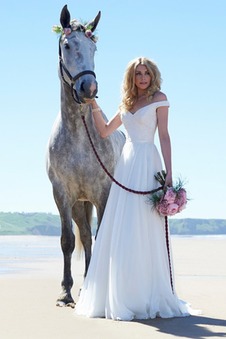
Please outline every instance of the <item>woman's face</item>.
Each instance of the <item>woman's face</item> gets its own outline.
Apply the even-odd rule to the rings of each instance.
[[[150,86],[151,82],[151,77],[149,72],[146,66],[144,65],[139,64],[136,68],[135,73],[135,84],[139,90],[145,90]]]

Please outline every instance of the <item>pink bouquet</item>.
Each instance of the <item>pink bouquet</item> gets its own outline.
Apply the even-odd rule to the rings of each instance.
[[[150,195],[150,200],[152,204],[156,209],[159,213],[160,215],[165,216],[171,216],[182,211],[186,207],[187,201],[187,196],[186,191],[183,187],[183,182],[179,179],[176,183],[176,184],[171,187],[167,187],[160,190]],[[161,185],[163,187],[165,183],[165,179],[166,175],[165,171],[160,171],[162,172],[158,172],[155,176],[156,179]]]

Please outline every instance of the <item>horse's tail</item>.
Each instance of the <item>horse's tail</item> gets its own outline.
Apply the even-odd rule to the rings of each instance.
[[[77,259],[81,259],[83,257],[84,253],[84,248],[81,240],[79,228],[78,227],[76,223],[75,226],[75,252]]]
[[[75,226],[75,247],[76,257],[79,259],[83,258],[84,252],[85,252],[84,247],[87,244],[83,244],[81,239],[80,234],[79,228],[76,223]],[[86,225],[91,225],[88,227],[91,227],[92,217],[93,206],[90,202],[86,201],[85,203],[84,201],[85,216],[86,214],[86,221],[87,221]],[[91,232],[91,230],[88,230],[88,232]]]

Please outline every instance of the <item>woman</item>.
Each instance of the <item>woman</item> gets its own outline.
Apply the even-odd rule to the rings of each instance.
[[[113,181],[95,245],[91,261],[76,308],[76,313],[90,317],[103,317],[120,320],[145,319],[159,317],[167,318],[178,316],[188,316],[191,312],[188,305],[178,299],[171,285],[168,253],[166,246],[164,219],[151,206],[146,196],[129,192],[116,185]],[[160,73],[154,62],[142,56],[130,62],[125,73],[122,91],[122,102],[116,115],[107,124],[102,117],[102,113],[95,100],[91,101],[93,116],[98,131],[103,138],[107,137],[123,123],[127,134],[126,142],[114,174],[115,179],[128,188],[140,191],[147,191],[155,188],[159,185],[153,176],[162,169],[160,156],[154,143],[154,136],[157,127],[166,173],[166,186],[172,186],[171,151],[170,138],[168,132],[168,111],[169,105],[166,95],[160,91],[161,79]]]

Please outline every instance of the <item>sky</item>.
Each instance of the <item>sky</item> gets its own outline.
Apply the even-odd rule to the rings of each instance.
[[[101,10],[101,18],[97,30],[98,39],[95,57],[95,70],[99,86],[98,102],[109,119],[114,115],[120,102],[120,90],[124,72],[128,62],[137,56],[145,56],[156,62],[162,74],[162,90],[167,96],[170,103],[169,125],[172,147],[173,174],[175,180],[179,177],[183,179],[190,199],[186,209],[176,218],[211,218],[226,219],[226,136],[226,95],[225,91],[226,67],[226,0],[164,0],[160,1],[142,0],[135,2],[126,0],[120,1],[68,1],[48,0],[42,1],[10,0],[1,5],[0,21],[2,26],[0,60],[1,75],[0,108],[0,212],[37,212],[58,213],[52,194],[52,188],[45,169],[45,157],[48,139],[55,119],[60,107],[60,90],[58,74],[58,36],[51,31],[53,25],[59,24],[60,12],[66,2],[73,18],[89,21]]]

